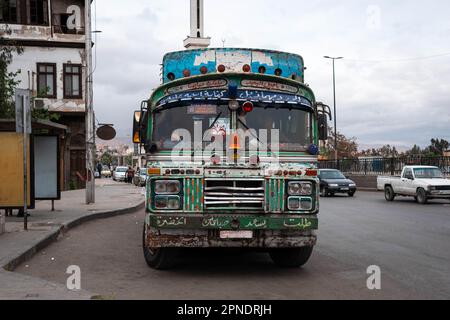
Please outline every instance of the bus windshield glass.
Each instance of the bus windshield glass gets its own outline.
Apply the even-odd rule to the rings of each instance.
[[[154,114],[154,126],[153,141],[158,144],[158,149],[163,150],[172,150],[175,146],[179,145],[181,141],[189,141],[193,142],[196,138],[202,141],[203,137],[195,138],[195,128],[201,128],[201,135],[204,135],[205,131],[210,130],[212,135],[226,136],[230,134],[230,113],[228,105],[198,104],[192,104],[194,105],[174,107],[162,110]]]
[[[277,141],[275,134],[278,133],[279,151],[306,151],[312,141],[311,113],[302,110],[296,109],[268,107],[267,108],[257,107],[251,112],[247,113],[241,112],[238,116],[238,128],[249,129],[253,129],[257,132],[262,129],[267,129],[267,144],[270,149],[274,149],[273,144]]]

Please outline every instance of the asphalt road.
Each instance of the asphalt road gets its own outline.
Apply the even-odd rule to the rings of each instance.
[[[450,201],[436,201],[424,206],[416,204],[413,200],[401,199],[391,203],[386,202],[381,193],[359,192],[354,198],[340,197],[322,199],[320,218],[319,242],[308,264],[300,269],[280,269],[274,266],[267,254],[218,250],[211,251],[197,250],[184,251],[180,265],[172,271],[156,271],[148,268],[143,258],[141,244],[141,235],[144,212],[91,222],[72,230],[60,240],[18,268],[17,272],[39,277],[55,282],[66,283],[66,268],[70,265],[80,265],[82,288],[98,294],[105,298],[128,299],[450,299]],[[381,268],[381,290],[369,290],[366,285],[367,267],[375,264]]]

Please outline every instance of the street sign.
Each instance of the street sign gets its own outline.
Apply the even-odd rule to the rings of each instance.
[[[97,130],[97,135],[100,139],[108,141],[114,139],[116,135],[116,132],[112,125],[101,125]]]
[[[27,134],[31,134],[32,131],[31,126],[31,121],[30,98],[30,91],[25,89],[16,89],[15,94],[15,104],[16,126],[16,133],[24,133],[24,119],[26,119],[26,123],[25,125]],[[24,109],[26,113],[26,117],[24,117]]]

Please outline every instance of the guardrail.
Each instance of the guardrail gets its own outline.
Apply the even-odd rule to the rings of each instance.
[[[319,161],[319,169],[337,169],[349,174],[376,175],[400,175],[404,166],[407,165],[426,165],[439,167],[448,177],[450,174],[450,157],[408,157],[386,158],[379,157],[351,159],[331,160]]]

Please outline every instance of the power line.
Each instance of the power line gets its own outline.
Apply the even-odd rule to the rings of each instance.
[[[394,59],[376,60],[356,59],[345,59],[345,61],[358,62],[380,63],[399,62],[404,62],[415,61],[431,59],[447,56],[450,56],[450,52],[446,52],[446,53],[437,54],[428,56],[416,57],[398,59]]]

